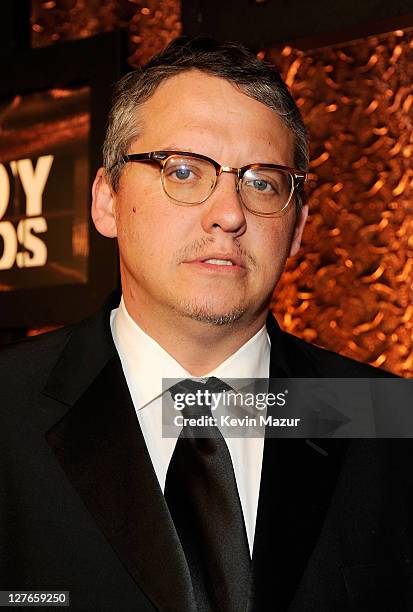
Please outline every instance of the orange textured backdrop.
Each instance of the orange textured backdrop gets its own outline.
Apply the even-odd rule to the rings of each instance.
[[[283,327],[298,336],[362,361],[369,362],[405,376],[413,376],[413,172],[412,168],[413,150],[413,29],[388,33],[353,42],[304,52],[288,47],[263,50],[259,55],[278,64],[300,107],[310,134],[313,170],[320,180],[308,199],[311,211],[301,251],[288,265],[287,270],[276,291],[272,307]],[[180,0],[32,0],[32,44],[36,47],[125,27],[129,30],[131,65],[135,66],[147,60],[181,32]]]
[[[181,9],[180,0],[32,0],[32,47],[39,47],[49,45],[59,41],[65,41],[88,37],[101,33],[123,28],[127,29],[129,34],[130,64],[136,66],[147,61],[156,53],[163,49],[172,39],[181,34]]]
[[[346,44],[304,52],[286,47],[281,50],[270,50],[262,54],[278,64],[301,109],[310,134],[312,167],[319,180],[309,199],[311,213],[304,237],[302,250],[290,264],[274,296],[273,309],[284,328],[303,338],[362,361],[369,362],[405,376],[413,375],[413,122],[413,30],[390,33]]]

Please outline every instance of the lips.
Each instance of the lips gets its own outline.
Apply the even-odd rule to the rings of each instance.
[[[229,267],[233,266],[241,268],[245,268],[245,265],[242,259],[238,256],[233,254],[221,253],[214,253],[192,260],[188,260],[183,263],[195,263]]]

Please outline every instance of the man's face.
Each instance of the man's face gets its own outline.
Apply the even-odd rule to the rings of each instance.
[[[220,176],[217,187],[210,197],[200,205],[185,207],[172,202],[163,191],[158,165],[128,162],[123,170],[118,191],[112,198],[113,232],[101,231],[107,235],[117,235],[119,245],[123,292],[128,309],[149,316],[186,317],[218,325],[240,320],[249,325],[265,316],[273,290],[283,270],[287,256],[298,249],[303,223],[297,222],[294,201],[284,216],[277,218],[258,217],[244,208],[236,191],[236,176],[225,173]],[[193,70],[173,77],[163,82],[139,111],[143,128],[141,136],[132,144],[129,153],[144,153],[156,150],[179,150],[203,154],[226,166],[237,167],[256,162],[293,166],[293,136],[272,110],[242,93],[225,80]],[[232,261],[234,265],[206,263],[207,259]]]

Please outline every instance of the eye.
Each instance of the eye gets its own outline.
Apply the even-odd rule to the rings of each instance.
[[[290,189],[290,179],[289,174],[273,169],[259,170],[249,170],[244,174],[242,187],[256,197],[259,196],[279,197],[289,193]]]
[[[269,180],[259,177],[254,177],[256,178],[251,177],[244,181],[244,185],[245,187],[261,194],[272,195],[279,192],[275,184]]]
[[[188,179],[191,175],[191,171],[186,167],[181,167],[174,170],[174,175],[177,179],[182,180]]]
[[[271,192],[273,189],[269,182],[266,181],[262,179],[255,179],[251,181],[250,182],[252,187],[256,190],[262,192]]]
[[[164,173],[168,180],[178,183],[191,183],[200,180],[202,177],[202,172],[200,168],[198,168],[196,164],[190,164],[186,163],[172,163],[167,166]]]

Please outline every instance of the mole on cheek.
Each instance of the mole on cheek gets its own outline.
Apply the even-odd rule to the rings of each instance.
[[[136,207],[133,207],[132,211],[133,209],[133,213],[136,213]]]

